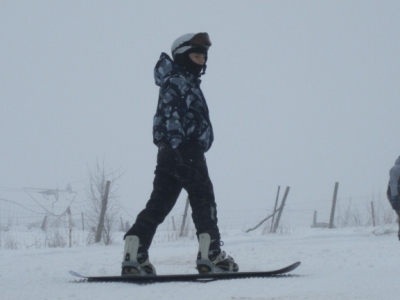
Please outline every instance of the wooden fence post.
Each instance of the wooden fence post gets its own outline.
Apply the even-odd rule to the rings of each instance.
[[[338,185],[340,184],[337,182],[336,181],[335,185],[333,198],[331,212],[329,226],[329,228],[334,228],[334,218],[336,205],[337,199]]]
[[[84,219],[84,215],[82,211],[81,213],[82,227],[83,232],[85,230]]]
[[[174,231],[175,232],[176,231],[176,227],[174,217],[172,216],[173,232]]]
[[[187,214],[189,203],[189,197],[188,195],[185,207],[185,209],[182,222],[180,231],[180,235],[178,236],[184,236],[185,223],[186,223]]]
[[[100,242],[103,230],[104,230],[104,221],[105,215],[107,208],[108,198],[111,181],[107,181],[106,184],[105,192],[102,198],[102,203],[99,221],[96,232],[95,238],[95,242],[98,243]]]
[[[375,218],[374,205],[372,201],[371,200],[371,205],[372,215],[373,227],[375,227]]]
[[[70,205],[67,210],[68,217],[69,223],[69,247],[72,247],[72,236],[73,224],[72,215],[70,207]]]
[[[44,231],[46,231],[47,227],[47,217],[49,216],[46,215],[43,220],[42,222],[41,229]]]
[[[127,232],[130,228],[131,227],[128,221],[126,221],[125,224],[125,232]]]
[[[287,197],[290,189],[290,187],[286,187],[285,193],[283,198],[282,201],[281,205],[279,209],[278,215],[274,226],[273,233],[276,233],[277,229],[279,225],[280,220],[283,210],[286,200]]]
[[[280,187],[279,185],[278,188],[276,198],[275,205],[273,210],[273,214],[271,223],[270,232],[274,231],[273,230],[273,226],[274,224],[275,214],[276,210],[279,197]]]

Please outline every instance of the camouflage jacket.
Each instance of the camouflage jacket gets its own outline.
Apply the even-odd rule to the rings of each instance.
[[[157,110],[153,122],[153,141],[158,146],[168,142],[170,146],[175,149],[181,144],[190,145],[205,152],[211,147],[213,140],[213,132],[212,125],[209,118],[209,113],[206,101],[200,87],[201,80],[187,71],[184,67],[175,63],[166,53],[162,53],[154,69],[154,76],[156,85],[160,87]]]

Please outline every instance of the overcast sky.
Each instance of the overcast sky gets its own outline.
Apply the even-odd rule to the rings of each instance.
[[[180,1],[30,1],[2,0],[0,8],[0,197],[11,200],[32,201],[26,194],[17,192],[25,188],[65,188],[69,182],[82,202],[85,198],[84,189],[88,168],[93,168],[97,160],[104,161],[108,168],[124,171],[124,175],[117,181],[119,202],[129,210],[142,210],[151,193],[157,148],[152,143],[152,119],[157,105],[158,89],[154,84],[153,69],[161,52],[169,53],[172,42],[182,34],[193,32],[208,32],[213,44],[209,51],[207,74],[203,77],[202,88],[208,102],[216,140],[207,157],[219,208],[226,210],[272,208],[278,186],[291,186],[288,202],[304,207],[304,202],[318,202],[330,204],[335,182],[339,182],[339,199],[359,199],[384,198],[390,168],[400,153],[399,125],[400,99],[400,1],[238,1],[226,0]],[[177,207],[185,205],[181,199]]]

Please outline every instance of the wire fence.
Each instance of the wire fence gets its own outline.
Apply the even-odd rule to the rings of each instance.
[[[96,220],[91,219],[87,206],[82,204],[78,205],[73,204],[63,207],[53,203],[49,208],[37,203],[31,204],[22,204],[12,200],[0,198],[0,249],[21,249],[59,247],[71,247],[87,245],[93,242]],[[356,197],[354,198],[338,198],[335,212],[334,223],[335,228],[369,226],[381,226],[394,223],[396,219],[395,214],[384,197]],[[304,201],[292,202],[288,201],[284,208],[278,227],[277,233],[286,233],[303,228],[327,228],[331,213],[330,204],[322,201]],[[228,210],[218,210],[219,225],[222,237],[233,231],[244,232],[253,227],[272,214],[273,209]],[[175,209],[158,228],[153,243],[169,240],[179,239],[181,235],[194,239],[196,237],[193,223],[189,215],[184,226],[182,226],[184,211],[179,211]],[[138,211],[132,211],[120,205],[119,211],[110,221],[112,243],[122,243],[125,232],[130,228]],[[252,232],[252,234],[266,234],[271,232],[272,226],[272,217]]]

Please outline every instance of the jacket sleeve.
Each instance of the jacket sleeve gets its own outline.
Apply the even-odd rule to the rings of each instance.
[[[394,164],[396,165],[392,167],[389,173],[390,175],[389,186],[391,195],[394,196],[398,195],[398,187],[400,175],[400,165],[398,164]]]

